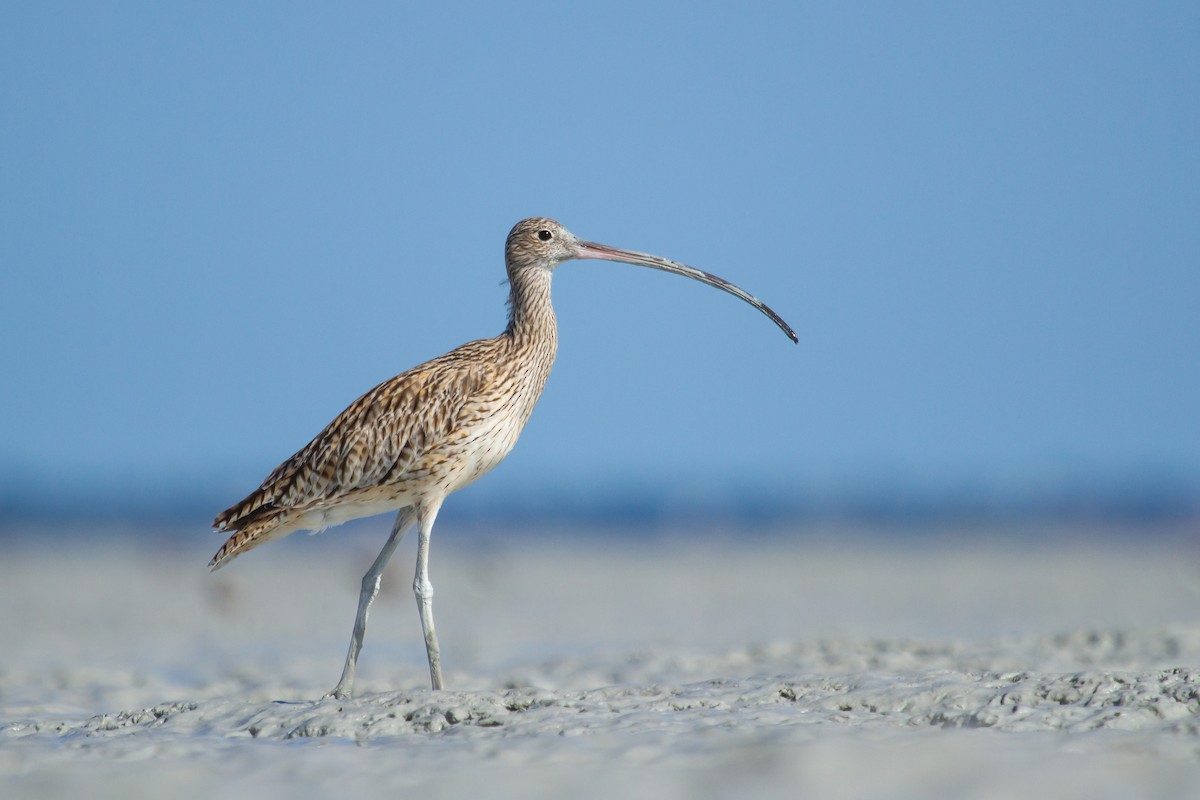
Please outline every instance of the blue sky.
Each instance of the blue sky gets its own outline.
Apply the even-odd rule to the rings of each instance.
[[[596,4],[40,3],[0,7],[0,256],[5,291],[0,299],[0,473],[31,486],[130,495],[162,485],[194,485],[232,502],[375,382],[505,325],[502,239],[518,218],[551,215],[585,238],[674,258],[725,276],[770,303],[800,334],[799,347],[735,298],[677,277],[605,262],[571,262],[554,279],[561,348],[547,391],[514,453],[477,491],[521,496],[653,486],[687,499],[751,487],[821,493],[888,485],[1032,491],[1062,482],[1141,480],[1200,487],[1200,47],[1200,7],[1185,3]]]

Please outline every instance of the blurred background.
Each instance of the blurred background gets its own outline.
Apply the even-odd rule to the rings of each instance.
[[[505,327],[503,240],[512,223],[528,215],[554,216],[582,237],[688,262],[734,281],[771,305],[798,330],[799,347],[737,299],[678,277],[604,262],[568,263],[555,276],[559,360],[538,408],[506,464],[446,504],[440,525],[721,522],[767,527],[796,520],[916,521],[1023,517],[1185,523],[1200,510],[1200,48],[1200,7],[1188,3],[824,4],[601,4],[7,3],[0,9],[0,419],[0,526],[12,532],[37,521],[160,523],[202,534],[215,512],[239,499],[365,389],[426,359]]]

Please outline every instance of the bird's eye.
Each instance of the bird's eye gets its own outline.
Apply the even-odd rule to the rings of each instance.
[[[552,234],[549,230],[543,229],[538,232],[538,238],[542,241],[548,241],[552,238]]]

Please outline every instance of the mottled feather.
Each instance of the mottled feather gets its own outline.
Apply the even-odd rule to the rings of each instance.
[[[362,395],[301,450],[277,467],[253,493],[217,516],[213,524],[220,531],[236,531],[249,536],[233,536],[212,561],[213,567],[253,546],[304,527],[292,525],[311,511],[357,502],[366,504],[419,494],[423,491],[451,492],[483,474],[462,475],[471,464],[458,456],[461,449],[475,447],[490,429],[484,426],[495,410],[512,414],[518,430],[528,417],[540,393],[552,359],[513,360],[514,340],[508,333],[494,339],[475,341],[382,383]]]

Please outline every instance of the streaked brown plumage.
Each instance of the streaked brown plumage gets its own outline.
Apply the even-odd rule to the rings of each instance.
[[[354,633],[341,680],[330,695],[344,697],[352,691],[355,664],[365,630],[367,613],[388,558],[412,521],[419,523],[418,570],[414,585],[426,639],[433,688],[441,689],[440,658],[433,625],[427,565],[429,535],[443,499],[487,473],[511,450],[542,392],[555,357],[558,334],[550,297],[552,271],[573,257],[623,261],[685,275],[730,292],[762,310],[795,342],[795,334],[777,315],[758,300],[720,278],[664,259],[582,241],[553,220],[532,217],[517,224],[506,239],[506,266],[511,287],[508,328],[495,338],[473,341],[380,384],[357,399],[306,446],[274,470],[252,494],[215,517],[214,527],[231,535],[209,564],[214,571],[248,550],[298,530],[319,530],[359,517],[400,509],[390,537],[363,581]]]
[[[538,349],[520,348],[516,338],[506,333],[497,338],[472,342],[378,385],[352,403],[304,448],[274,470],[252,495],[218,515],[214,524],[221,531],[236,531],[210,563],[214,569],[247,550],[296,530],[319,530],[363,514],[344,515],[347,509],[358,510],[383,502],[393,508],[410,504],[422,493],[449,494],[481,476],[509,451],[540,395],[553,361],[555,346],[553,334]]]

